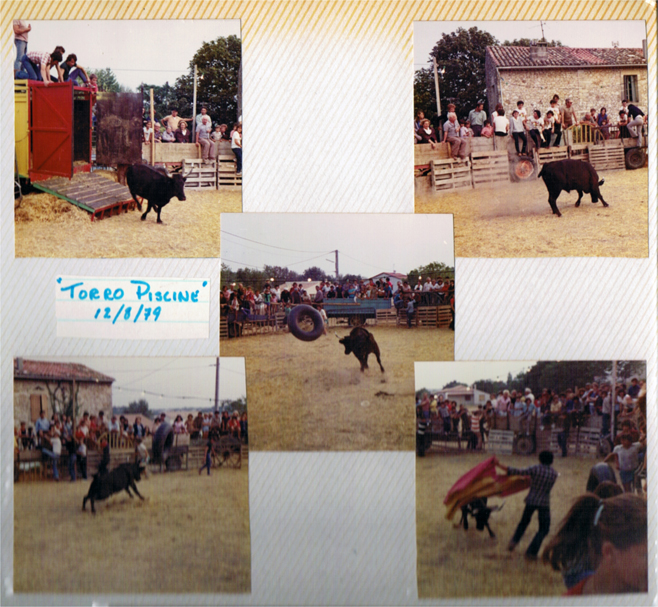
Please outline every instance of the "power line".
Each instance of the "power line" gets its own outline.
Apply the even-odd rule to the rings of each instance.
[[[227,232],[223,230],[220,230],[222,234],[226,234],[251,242],[272,248],[296,252],[305,253],[320,253],[325,254],[327,253],[317,250],[299,250],[282,247],[261,242],[257,241],[238,235]]]

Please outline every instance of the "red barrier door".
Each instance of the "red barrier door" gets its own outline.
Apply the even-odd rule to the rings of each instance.
[[[52,83],[46,86],[42,83],[30,82],[31,99],[30,110],[31,155],[30,172],[30,180],[36,181],[55,176],[73,177],[73,83]]]

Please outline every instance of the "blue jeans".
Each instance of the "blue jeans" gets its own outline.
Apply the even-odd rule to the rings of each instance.
[[[35,67],[24,53],[20,61],[22,67],[22,71],[28,74],[28,79],[38,81],[42,81],[41,73],[35,70]]]
[[[53,467],[53,479],[59,479],[59,474],[57,466],[58,461],[60,456],[49,450],[44,448],[42,449],[42,453],[50,458],[51,458]]]
[[[72,81],[75,83],[78,78],[79,78],[83,81],[86,85],[88,81],[86,77],[82,71],[78,68],[73,68],[69,73],[69,75],[66,81]]]
[[[236,157],[237,163],[236,170],[237,174],[242,172],[242,149],[240,148],[233,148],[232,150]]]
[[[27,52],[27,45],[28,45],[27,41],[19,40],[15,40],[16,54],[16,58],[14,62],[14,72],[18,72],[21,68],[21,59]]]
[[[75,453],[73,453],[69,455],[68,469],[71,481],[74,482],[76,481],[76,460],[77,458]]]

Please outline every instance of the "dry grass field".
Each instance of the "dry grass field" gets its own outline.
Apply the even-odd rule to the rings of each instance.
[[[414,329],[368,326],[378,344],[385,373],[381,373],[373,354],[369,358],[369,369],[361,374],[359,362],[353,354],[346,356],[333,331],[313,342],[302,342],[289,333],[248,336],[237,339],[222,339],[220,345],[221,356],[245,357],[249,406],[250,449],[283,451],[410,450],[415,449],[414,380],[414,360],[454,360],[454,333],[448,329]],[[346,328],[335,328],[340,337],[347,334]]]
[[[15,213],[15,257],[104,258],[142,257],[147,258],[193,257],[219,257],[220,212],[241,212],[241,191],[208,191],[186,190],[186,201],[180,201],[175,198],[162,209],[161,217],[163,224],[156,224],[157,215],[152,210],[144,221],[139,220],[141,213],[137,210],[92,222],[87,212],[50,194],[34,192],[26,196]]]
[[[538,529],[536,514],[516,550],[510,554],[506,548],[522,515],[526,491],[504,498],[505,505],[502,511],[493,513],[490,520],[491,527],[497,537],[492,540],[486,531],[476,531],[474,522],[467,532],[452,525],[460,521],[460,513],[451,521],[446,519],[443,501],[449,489],[463,474],[488,457],[487,453],[444,455],[431,451],[423,458],[416,458],[417,558],[418,592],[420,598],[441,598],[535,596],[558,596],[566,591],[560,574],[540,562],[526,562],[524,553]],[[590,468],[597,460],[576,457],[564,459],[556,458],[554,466],[560,475],[551,493],[551,532],[541,547],[546,546],[575,499],[584,492]],[[527,467],[537,463],[537,456],[498,456],[502,463],[517,467]],[[490,498],[490,505],[501,504],[501,498]]]
[[[245,593],[250,591],[250,539],[248,501],[248,468],[244,466],[240,469],[213,469],[211,475],[198,475],[196,470],[165,474],[154,474],[136,484],[145,501],[130,499],[124,491],[96,504],[97,515],[91,515],[89,502],[85,513],[81,511],[82,501],[90,486],[90,481],[17,483],[14,488],[14,593]]]
[[[542,179],[521,183],[512,183],[476,189],[434,194],[424,189],[416,191],[415,209],[416,213],[446,213],[454,215],[455,255],[459,257],[586,257],[595,256],[618,257],[648,257],[648,168],[633,171],[619,170],[599,173],[606,180],[600,191],[610,206],[605,209],[601,203],[592,204],[590,195],[585,193],[578,209],[574,206],[578,196],[576,192],[562,192],[557,202],[562,218],[553,215],[549,206],[547,189]]]

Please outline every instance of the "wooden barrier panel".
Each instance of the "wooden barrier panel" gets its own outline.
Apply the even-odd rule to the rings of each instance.
[[[625,159],[624,150],[621,140],[610,140],[601,145],[588,145],[589,161],[597,171],[604,170],[612,170],[625,169]]]
[[[487,152],[491,152],[495,151],[494,144],[494,137],[489,138],[485,137],[474,137],[469,139],[471,153]]]
[[[444,142],[436,145],[434,149],[432,149],[431,144],[416,144],[414,147],[414,166],[429,166],[430,160],[441,160],[450,158],[450,145]]]
[[[469,160],[461,161],[456,161],[452,159],[444,160],[432,160],[430,163],[430,177],[433,191],[452,190],[466,188],[472,188],[470,164]]]
[[[426,327],[437,327],[437,307],[418,307],[416,311],[416,315],[417,325],[419,324]]]
[[[560,147],[544,148],[540,148],[536,150],[538,164],[540,165],[569,158],[569,146],[558,146]]]
[[[577,454],[583,456],[597,457],[598,448],[601,436],[601,430],[597,428],[592,428],[580,427],[578,432],[577,445]]]
[[[203,189],[217,189],[217,169],[214,162],[206,164],[200,159],[183,159],[183,174],[188,174],[185,184],[186,189],[198,190]]]
[[[450,306],[438,306],[437,311],[437,322],[438,328],[448,328],[452,320],[452,315],[451,311]]]
[[[486,447],[486,451],[500,454],[509,455],[513,455],[514,436],[514,432],[506,430],[490,430],[488,440]]]
[[[507,151],[502,151],[472,153],[471,157],[472,163],[472,178],[474,187],[478,187],[485,186],[499,182],[510,182],[509,167],[509,159]]]
[[[588,144],[574,144],[571,146],[569,146],[569,158],[576,160],[580,160],[584,161],[589,162]]]
[[[397,325],[397,311],[394,307],[389,309],[380,309],[376,310],[376,325]]]
[[[242,186],[242,175],[236,173],[236,160],[235,155],[231,154],[232,155],[219,155],[217,158],[217,184],[219,188],[230,186]]]
[[[199,159],[201,155],[200,147],[193,143],[186,144],[184,143],[163,143],[155,142],[155,163],[181,163],[186,159]],[[142,159],[150,163],[151,144],[142,143]]]

